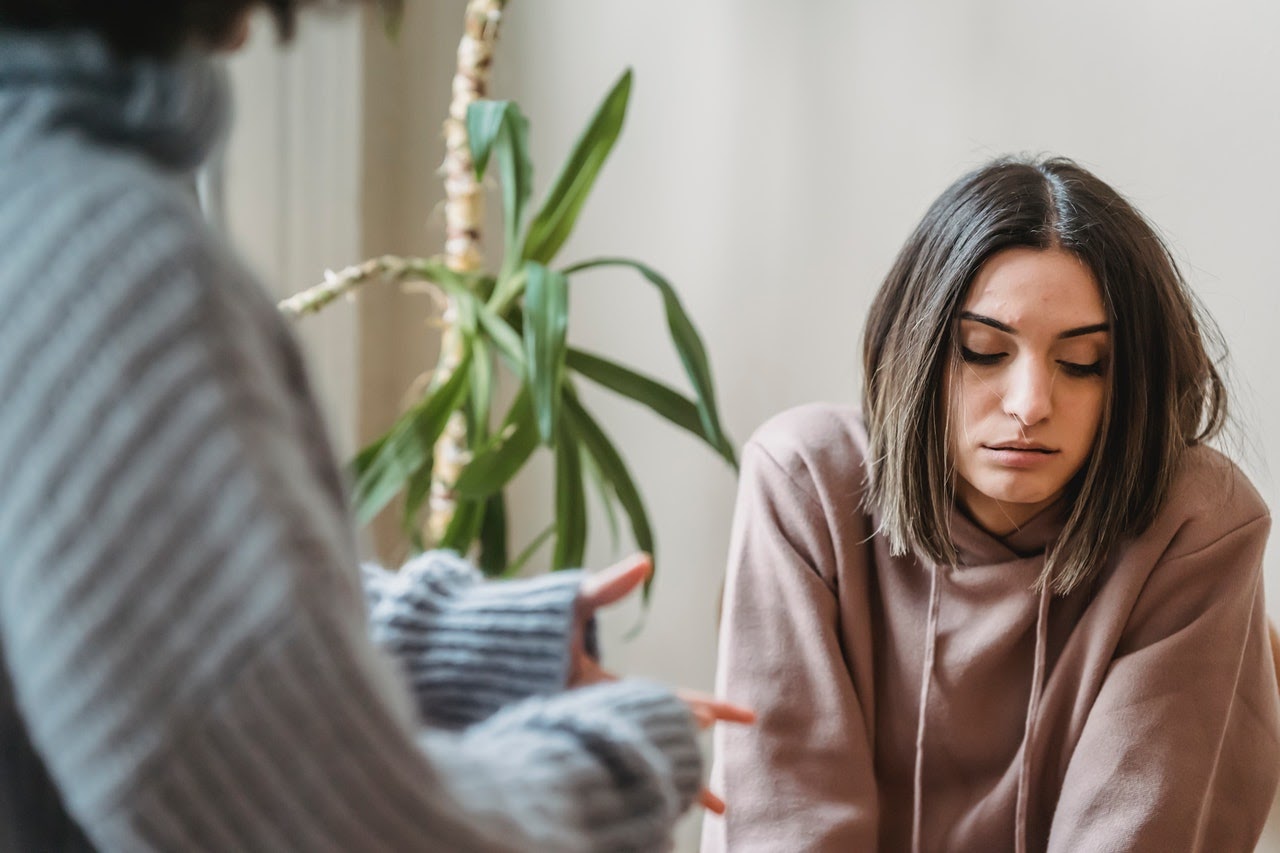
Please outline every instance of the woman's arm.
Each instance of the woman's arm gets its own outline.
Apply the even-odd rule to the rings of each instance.
[[[841,620],[833,577],[836,559],[823,506],[757,442],[745,448],[731,545],[720,642],[717,692],[755,709],[758,723],[750,730],[720,727],[715,736],[716,759],[712,787],[722,791],[729,809],[723,818],[705,818],[703,851],[873,851],[877,846],[878,810],[867,702],[855,689],[836,628]]]
[[[1280,771],[1280,703],[1268,641],[1268,625],[1264,607],[1261,562],[1270,518],[1254,514],[1209,543],[1167,559],[1155,568],[1136,602],[1119,647],[1068,766],[1048,840],[1049,851],[1137,850],[1252,851],[1272,804]]]
[[[623,837],[648,850],[660,846],[697,791],[699,762],[690,710],[667,690],[631,681],[520,703],[461,733],[420,731],[411,698],[391,665],[370,640],[351,529],[331,468],[314,437],[310,403],[268,333],[277,320],[230,266],[185,238],[180,214],[156,219],[97,270],[88,304],[66,313],[62,323],[29,335],[0,389],[16,406],[0,438],[0,467],[12,477],[0,499],[0,648],[23,724],[74,817],[104,850],[232,850],[613,851]],[[519,617],[494,613],[495,625]]]

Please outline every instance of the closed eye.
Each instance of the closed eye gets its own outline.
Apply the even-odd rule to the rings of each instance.
[[[1068,375],[1079,377],[1099,377],[1103,375],[1105,364],[1102,359],[1088,364],[1083,364],[1059,360],[1058,363]]]
[[[961,357],[964,362],[972,364],[985,365],[993,365],[998,363],[1009,354],[1004,352],[990,353],[982,353],[972,350],[965,346],[961,345],[960,350]]]

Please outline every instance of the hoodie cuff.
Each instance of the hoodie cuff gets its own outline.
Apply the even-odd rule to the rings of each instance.
[[[507,704],[530,697],[563,691],[569,673],[571,637],[575,626],[575,605],[582,579],[582,572],[559,572],[526,580],[487,582],[475,567],[452,552],[432,551],[410,561],[399,572],[378,578],[376,592],[369,594],[371,573],[365,572],[373,640],[394,657],[406,675],[424,721],[440,727],[461,728],[487,718]]]

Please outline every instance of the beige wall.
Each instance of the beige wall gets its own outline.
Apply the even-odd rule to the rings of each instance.
[[[1275,292],[1280,146],[1280,59],[1275,46],[1280,6],[1260,0],[1038,3],[989,0],[894,2],[722,0],[513,0],[504,26],[494,95],[518,99],[531,119],[536,185],[542,191],[595,102],[625,65],[637,76],[627,127],[563,259],[616,252],[644,259],[671,276],[707,339],[728,427],[740,443],[771,413],[806,400],[856,398],[858,341],[864,311],[893,254],[927,204],[960,172],[996,153],[1052,151],[1077,158],[1126,193],[1163,228],[1232,347],[1238,456],[1270,504],[1279,499],[1280,390],[1269,345],[1280,322]],[[716,609],[735,483],[711,454],[631,405],[591,393],[588,399],[623,446],[650,503],[659,541],[660,572],[652,610],[638,639],[623,641],[634,611],[607,620],[604,634],[610,662],[621,670],[703,688],[712,684]],[[433,170],[442,154],[438,134],[462,3],[414,2],[400,46],[390,48],[374,30],[364,36],[361,91],[367,132],[363,147],[364,216],[359,245],[366,254],[388,249],[434,251],[440,239]],[[636,279],[600,276],[574,292],[570,339],[681,383],[655,295]],[[421,318],[387,296],[362,308],[361,431],[386,421],[398,391],[431,355]],[[516,539],[525,539],[545,523],[550,482],[541,463],[517,485]],[[1280,551],[1272,546],[1266,562],[1272,613],[1280,617]],[[588,551],[594,566],[612,559],[606,533]],[[682,827],[681,850],[695,850],[696,817]],[[1271,834],[1261,849],[1280,850],[1280,835]]]
[[[285,52],[277,49],[270,25],[260,20],[248,47],[227,64],[236,95],[236,122],[227,144],[225,177],[226,219],[231,238],[276,297],[283,297],[320,281],[326,268],[340,268],[359,259],[361,210],[361,26],[352,16],[318,16],[304,20],[299,42]],[[313,381],[329,416],[329,429],[340,452],[347,457],[356,446],[358,376],[356,312],[351,304],[341,303],[296,327],[311,360]]]

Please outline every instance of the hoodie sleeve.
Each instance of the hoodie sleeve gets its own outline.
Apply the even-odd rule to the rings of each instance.
[[[1147,577],[1066,772],[1047,846],[1050,851],[1253,851],[1272,804],[1280,771],[1280,706],[1264,608],[1261,560],[1270,524],[1264,511],[1193,551],[1164,559]]]
[[[757,441],[745,447],[733,530],[719,646],[717,693],[755,709],[758,723],[751,727],[717,727],[712,787],[722,792],[729,809],[721,819],[708,815],[704,822],[703,853],[802,850],[812,853],[877,849],[878,807],[869,724],[869,696],[860,696],[847,665],[839,633],[840,607],[833,579],[835,556],[824,505]]]

